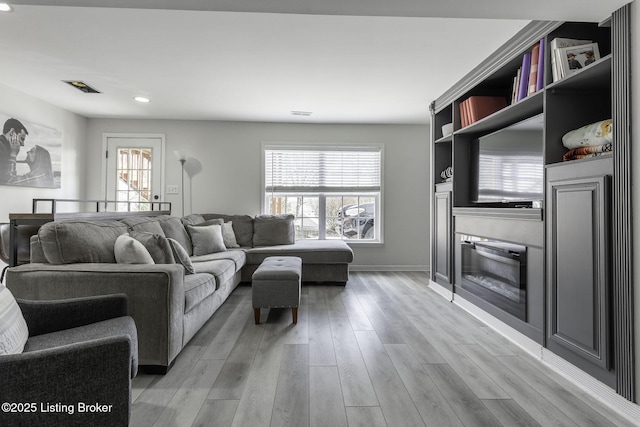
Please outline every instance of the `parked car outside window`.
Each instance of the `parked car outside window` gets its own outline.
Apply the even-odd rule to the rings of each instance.
[[[375,235],[374,221],[375,215],[375,203],[371,202],[369,203],[353,204],[344,206],[338,211],[337,215],[340,220],[343,235],[352,239],[373,239]]]

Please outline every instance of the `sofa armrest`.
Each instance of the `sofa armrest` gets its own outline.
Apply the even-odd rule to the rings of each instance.
[[[8,355],[0,358],[0,370],[3,374],[0,384],[0,394],[3,402],[22,405],[21,411],[12,412],[0,411],[0,425],[128,425],[130,410],[131,346],[130,337],[123,335],[15,355]],[[78,406],[82,404],[94,405],[98,402],[106,412],[81,412]],[[49,405],[64,404],[57,412]],[[25,404],[29,405],[25,411]]]
[[[168,366],[182,349],[185,296],[184,291],[184,268],[179,264],[122,264],[92,263],[57,265],[32,263],[10,268],[7,272],[6,284],[16,298],[35,300],[54,300],[110,294],[125,294],[127,298],[128,313],[134,320],[138,329],[139,355],[139,365],[149,365]]]
[[[34,336],[71,328],[78,327],[110,319],[127,315],[127,297],[123,294],[97,296],[50,301],[41,301],[17,299],[19,305],[27,324],[30,336]]]

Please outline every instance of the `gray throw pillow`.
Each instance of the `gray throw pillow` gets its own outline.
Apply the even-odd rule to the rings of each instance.
[[[155,218],[157,218],[164,233],[167,238],[172,238],[178,241],[189,254],[192,255],[192,248],[190,239],[180,218],[167,215],[161,215]]]
[[[265,246],[291,244],[295,243],[295,238],[294,215],[259,215],[254,218],[254,225],[253,246]]]
[[[233,227],[232,221],[222,223],[222,228],[223,240],[226,248],[238,248],[240,247],[237,242]]]
[[[117,263],[128,264],[156,264],[149,252],[141,242],[131,237],[128,233],[122,235],[117,238],[114,247],[114,252]]]
[[[181,218],[181,221],[183,225],[195,225],[204,222],[204,218],[199,214],[191,214]]]
[[[193,246],[193,255],[195,256],[204,255],[212,253],[226,251],[226,249],[222,235],[222,227],[219,223],[206,226],[197,226],[187,225],[187,229],[190,235]]]
[[[206,214],[202,214],[203,218],[207,220],[218,218],[222,219],[226,222],[232,221],[234,233],[238,244],[242,247],[251,247],[253,244],[253,235],[254,231],[253,224],[253,218],[248,215],[233,215],[213,213]]]
[[[175,263],[172,250],[166,237],[154,233],[131,231],[130,236],[142,243],[149,253],[156,264],[171,264]]]
[[[183,266],[185,270],[185,274],[194,274],[195,270],[193,265],[186,251],[179,242],[171,238],[167,239],[172,250],[175,261]]]

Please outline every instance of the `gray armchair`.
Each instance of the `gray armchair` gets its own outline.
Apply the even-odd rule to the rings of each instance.
[[[63,426],[81,425],[128,426],[130,410],[131,380],[137,373],[137,332],[133,319],[127,315],[127,302],[125,294],[117,294],[55,301],[30,301],[17,299],[29,330],[29,337],[22,354],[0,356],[0,422],[2,426],[24,425]]]

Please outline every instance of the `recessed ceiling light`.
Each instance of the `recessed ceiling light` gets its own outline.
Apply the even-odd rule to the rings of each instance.
[[[312,115],[312,112],[308,111],[292,110],[291,113],[292,115],[297,116],[302,116],[307,117]]]
[[[10,4],[6,3],[0,3],[0,12],[12,12],[13,10],[12,6]]]
[[[151,100],[145,97],[140,96],[136,96],[135,98],[134,96],[134,100],[141,103],[149,103],[150,101]]]

